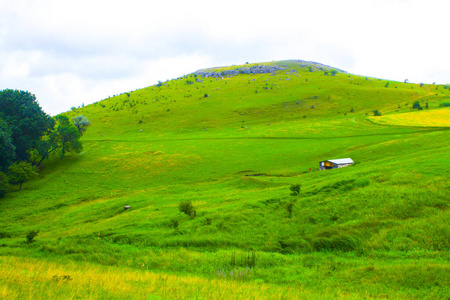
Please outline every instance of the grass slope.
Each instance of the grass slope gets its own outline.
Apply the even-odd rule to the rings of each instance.
[[[168,298],[350,298],[450,298],[449,258],[450,246],[448,108],[440,108],[440,104],[449,102],[450,90],[445,86],[409,84],[356,76],[340,71],[333,76],[330,68],[319,64],[285,61],[260,64],[284,69],[272,73],[225,75],[227,70],[249,68],[255,65],[213,69],[219,77],[204,77],[196,73],[143,89],[119,95],[67,113],[71,117],[84,113],[93,124],[83,136],[84,152],[61,160],[55,158],[47,162],[39,177],[2,200],[0,234],[0,295],[8,300],[38,294],[45,288],[50,298],[69,290],[68,298],[123,298],[131,291],[137,299]],[[318,172],[319,160],[350,157],[356,161],[353,167]],[[192,201],[197,213],[194,219],[180,212],[177,207],[181,201]],[[27,231],[40,229],[35,243],[24,243]],[[289,187],[301,183],[300,195],[291,197]],[[430,108],[422,111],[410,109],[416,100]],[[99,278],[101,273],[111,279],[91,279],[95,292],[85,278]],[[121,277],[127,283],[115,291],[111,286],[119,283]],[[217,286],[230,291],[223,294],[214,290]],[[374,109],[382,113],[382,117],[373,117]],[[35,286],[35,291],[24,289],[25,285]],[[293,208],[291,217],[288,212],[289,205]]]

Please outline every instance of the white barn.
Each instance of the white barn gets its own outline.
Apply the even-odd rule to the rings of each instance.
[[[320,163],[320,170],[330,169],[346,167],[353,164],[355,162],[350,158],[345,158],[341,159],[337,159],[322,161]]]

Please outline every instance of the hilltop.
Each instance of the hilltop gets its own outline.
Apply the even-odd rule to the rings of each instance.
[[[23,286],[30,285],[39,290],[47,287],[49,298],[62,293],[63,282],[73,297],[124,298],[129,290],[143,290],[135,296],[141,300],[151,295],[167,298],[295,298],[304,295],[308,298],[448,298],[450,246],[448,144],[450,90],[448,86],[404,83],[354,75],[332,67],[305,61],[282,61],[201,70],[152,86],[118,95],[65,113],[69,117],[84,115],[93,123],[82,137],[83,152],[61,160],[53,158],[45,162],[39,177],[24,185],[21,192],[10,192],[1,202],[0,263],[7,267],[0,274],[5,299],[33,294]],[[318,171],[320,160],[351,157],[356,163],[348,168]],[[27,232],[40,229],[34,243],[24,243]],[[189,201],[196,213],[185,213],[179,209]],[[114,274],[121,274],[127,284],[112,288],[117,279]],[[32,281],[15,269],[37,274]],[[94,290],[88,287],[87,277],[98,280]],[[225,295],[215,290],[214,285],[233,291]],[[299,195],[292,195],[292,185],[301,185]],[[112,283],[100,278],[107,273]],[[412,108],[417,101],[422,109]],[[32,264],[40,266],[29,272]]]

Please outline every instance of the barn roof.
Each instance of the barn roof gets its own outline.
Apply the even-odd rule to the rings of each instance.
[[[344,159],[340,159],[326,160],[335,164],[341,165],[339,164],[352,164],[355,162],[350,158],[342,158]]]

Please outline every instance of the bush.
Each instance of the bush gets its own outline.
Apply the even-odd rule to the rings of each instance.
[[[196,215],[196,211],[191,201],[184,201],[179,203],[179,211],[184,213],[188,215],[192,218],[194,218]]]
[[[381,112],[377,111],[379,110],[374,110],[373,112],[375,117],[376,116],[381,116],[382,115]]]
[[[32,230],[28,232],[26,236],[27,243],[32,243],[34,242],[34,238],[38,235],[39,231],[40,230]]]
[[[286,209],[288,212],[288,217],[291,218],[292,216],[293,209],[295,204],[294,202],[289,202],[288,204],[287,202]]]
[[[419,102],[420,101],[416,101],[416,103],[415,101],[412,107],[413,109],[417,109],[421,110],[422,108]]]
[[[290,190],[292,191],[291,196],[295,196],[299,194],[301,187],[301,185],[299,184],[294,184],[290,186]]]

